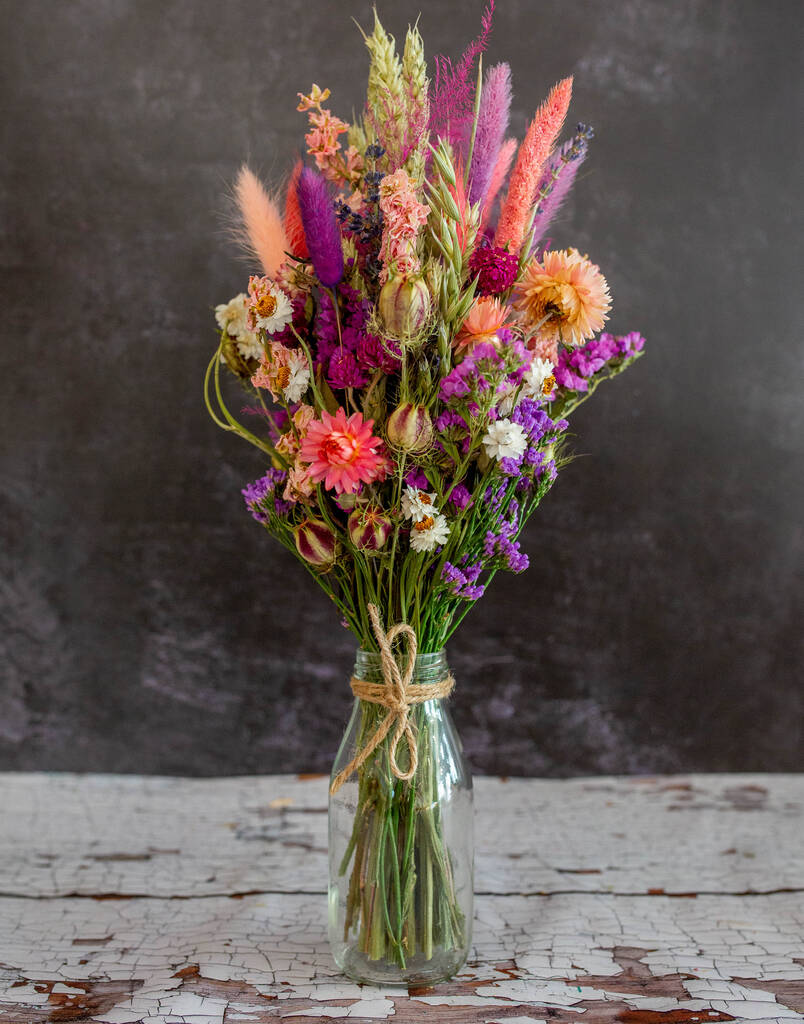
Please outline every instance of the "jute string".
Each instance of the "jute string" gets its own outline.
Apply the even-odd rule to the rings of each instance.
[[[385,632],[376,606],[370,603],[367,607],[370,620],[379,648],[383,683],[374,683],[352,677],[350,683],[353,694],[360,699],[384,707],[387,711],[375,731],[362,748],[331,783],[330,794],[336,793],[349,776],[361,767],[387,735],[393,726],[394,730],[389,749],[389,759],[392,772],[399,780],[409,780],[414,776],[418,763],[418,754],[414,730],[410,720],[410,709],[414,705],[446,697],[452,692],[455,682],[450,674],[440,681],[432,684],[412,684],[417,652],[417,638],[414,629],[408,623],[398,623]],[[402,672],[391,649],[399,636],[407,639],[407,662]],[[404,735],[409,751],[409,767],[405,772],[399,767],[396,757],[397,748]]]

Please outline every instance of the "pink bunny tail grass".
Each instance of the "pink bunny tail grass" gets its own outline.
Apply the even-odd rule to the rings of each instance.
[[[543,166],[551,151],[556,138],[562,127],[570,102],[572,90],[572,76],[556,84],[537,112],[520,147],[506,199],[502,209],[494,244],[499,247],[507,246],[511,252],[519,253]]]
[[[247,166],[243,165],[240,170],[234,188],[235,197],[240,217],[240,224],[237,233],[238,240],[258,259],[266,275],[273,277],[284,260],[287,241],[279,208],[260,182]]]
[[[449,58],[439,54],[435,59],[436,75],[431,97],[430,130],[435,138],[441,137],[450,142],[456,155],[464,152],[469,135],[475,88],[473,70],[476,58],[485,50],[492,27],[495,0],[490,0],[483,14],[480,34],[467,48],[456,68]]]
[[[316,276],[324,287],[334,287],[342,279],[344,266],[340,231],[335,215],[334,207],[325,178],[310,168],[306,167],[301,171],[297,188],[297,194],[306,243]]]
[[[511,70],[509,64],[501,63],[490,68],[486,73],[481,95],[475,140],[470,169],[470,189],[469,196],[471,203],[484,202],[509,123],[511,99]]]
[[[284,219],[284,227],[289,251],[302,259],[309,259],[309,253],[304,232],[298,195],[298,185],[303,166],[301,159],[297,161],[291,173],[287,188]]]
[[[538,188],[538,194],[545,197],[539,201],[533,223],[533,245],[531,252],[535,250],[538,242],[544,238],[547,230],[563,204],[575,180],[577,173],[585,158],[588,151],[587,138],[579,134],[566,142],[552,157],[546,167]]]
[[[509,138],[502,145],[492,173],[481,214],[481,229],[485,229],[498,194],[508,175],[517,147],[517,139]]]

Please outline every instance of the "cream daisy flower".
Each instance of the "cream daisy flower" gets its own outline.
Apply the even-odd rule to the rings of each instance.
[[[553,375],[554,365],[548,360],[536,356],[531,363],[523,378],[522,396],[540,401],[551,395],[557,384]]]
[[[436,499],[436,494],[423,492],[413,487],[408,486],[402,496],[401,506],[404,517],[418,522],[437,513],[434,503]]]
[[[241,356],[245,359],[259,360],[264,354],[263,346],[258,335],[250,329],[248,315],[248,296],[244,293],[240,293],[227,303],[219,304],[215,309],[215,317],[219,327],[231,338],[235,340],[236,346]]]
[[[504,418],[490,424],[487,432],[482,441],[486,453],[490,459],[518,458],[523,455],[527,447],[527,438],[521,425],[514,423],[510,419]]]
[[[263,330],[270,334],[280,331],[292,321],[293,308],[289,298],[281,288],[268,277],[259,277],[252,275],[249,282],[249,290],[247,302],[248,324],[255,331]]]
[[[448,539],[450,529],[447,518],[433,510],[434,514],[429,515],[415,522],[410,532],[410,546],[412,550],[419,552],[429,552],[439,545],[443,545]]]

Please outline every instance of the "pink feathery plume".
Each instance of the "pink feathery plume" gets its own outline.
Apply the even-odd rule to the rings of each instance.
[[[502,145],[492,173],[481,214],[481,229],[485,228],[493,208],[495,199],[508,175],[517,147],[517,139],[509,138]]]
[[[340,232],[328,186],[324,178],[308,166],[301,171],[297,187],[298,202],[307,246],[316,276],[324,287],[334,287],[342,279],[344,267]]]
[[[287,241],[278,205],[268,194],[260,182],[247,165],[243,165],[239,172],[234,188],[241,223],[237,238],[260,262],[266,275],[273,276],[284,260]]]
[[[432,93],[429,127],[434,137],[441,137],[450,142],[456,155],[464,149],[469,135],[468,127],[471,123],[474,94],[473,68],[476,58],[485,50],[491,30],[495,0],[490,0],[483,14],[480,34],[467,48],[456,68],[450,59],[442,55],[435,56],[436,78]]]
[[[557,83],[538,110],[520,147],[506,199],[503,205],[494,243],[498,247],[508,246],[510,251],[518,253],[521,246],[543,166],[561,129],[570,103],[572,88],[572,76]]]
[[[536,243],[543,238],[552,221],[560,209],[574,182],[578,171],[588,152],[588,140],[592,135],[591,129],[579,124],[577,134],[563,144],[550,160],[546,167],[537,191],[538,202],[533,223],[533,245],[531,251],[536,247]]]
[[[448,186],[448,190],[455,202],[459,212],[460,218],[456,225],[456,232],[461,250],[465,253],[468,229],[467,228],[470,212],[470,203],[464,185],[464,167],[459,159],[455,166],[455,173],[456,181],[454,186]]]
[[[470,168],[470,186],[469,199],[472,204],[485,200],[509,122],[511,99],[511,70],[509,64],[501,63],[490,68],[486,73],[482,90],[474,146]]]
[[[309,255],[304,232],[297,189],[303,166],[302,162],[299,158],[295,164],[288,183],[286,197],[284,220],[284,228],[287,239],[289,251],[302,259],[308,259]]]

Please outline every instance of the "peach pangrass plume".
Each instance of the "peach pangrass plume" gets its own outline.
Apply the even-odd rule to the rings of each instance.
[[[237,238],[259,261],[266,275],[273,277],[285,259],[287,243],[283,222],[278,205],[268,194],[253,172],[244,164],[240,169],[234,188],[241,224]]]
[[[529,127],[525,138],[520,148],[501,215],[494,241],[495,246],[502,247],[508,246],[511,251],[518,253],[521,247],[544,163],[550,154],[564,121],[570,103],[573,79],[569,76],[555,85],[537,112]]]
[[[305,237],[297,189],[303,166],[302,161],[298,159],[289,178],[287,189],[284,219],[284,228],[289,251],[304,260],[310,258]]]
[[[528,264],[515,292],[514,307],[523,314],[523,322],[535,332],[528,345],[532,348],[539,341],[545,343],[560,341],[567,346],[576,347],[602,329],[611,306],[608,284],[597,266],[575,248],[562,251],[545,252],[541,261],[533,260]]]

